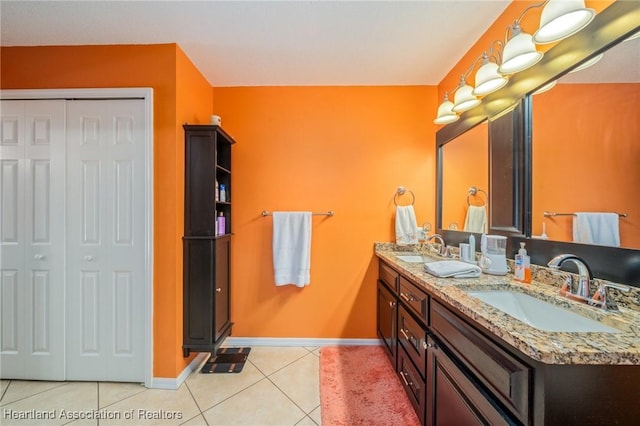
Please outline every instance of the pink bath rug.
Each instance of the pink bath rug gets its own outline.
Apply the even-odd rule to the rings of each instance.
[[[388,358],[380,346],[339,346],[339,347],[323,347],[320,352],[320,383],[321,417],[323,426],[352,426],[361,425],[418,426],[420,422]]]

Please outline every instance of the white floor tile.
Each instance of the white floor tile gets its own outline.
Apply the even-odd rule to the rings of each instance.
[[[1,401],[0,402],[0,406],[3,406],[7,404],[48,390],[68,384],[68,382],[33,381],[12,380],[8,385]]]
[[[305,413],[298,408],[274,385],[268,379],[264,379],[235,396],[204,412],[207,422],[212,425],[257,425],[266,426],[270,425],[279,426],[293,426],[305,417]]]
[[[205,411],[217,404],[251,386],[264,378],[264,375],[259,372],[257,368],[247,361],[243,369],[240,373],[225,373],[203,374],[198,371],[191,374],[186,381],[186,385],[191,392],[201,411]]]
[[[319,358],[309,352],[306,356],[285,367],[269,376],[270,380],[301,408],[308,414],[320,405],[319,384]]]
[[[138,383],[127,383],[105,382],[99,382],[98,385],[99,403],[99,407],[103,408],[135,395],[146,390],[144,386]]]
[[[303,357],[309,353],[304,347],[259,347],[252,347],[248,360],[260,370],[263,374],[268,376],[276,371],[297,360]]]
[[[97,382],[68,382],[62,385],[17,401],[2,406],[2,426],[15,425],[60,425],[72,422],[84,413],[96,411],[98,407]],[[30,412],[48,415],[46,419],[39,418],[15,419],[14,414],[26,413]]]
[[[322,425],[321,414],[321,407],[319,406],[315,409],[310,413],[309,412],[309,417],[318,425]]]
[[[318,426],[309,416],[305,416],[300,422],[296,423],[296,425],[294,426]]]
[[[121,418],[117,420],[101,420],[100,425],[156,425],[178,425],[198,415],[200,411],[186,386],[183,386],[176,390],[148,389],[124,400],[109,406],[106,410],[121,413]]]
[[[208,426],[206,421],[203,415],[199,414],[197,416],[182,424],[182,426]]]

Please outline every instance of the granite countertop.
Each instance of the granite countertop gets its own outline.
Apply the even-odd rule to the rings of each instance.
[[[561,297],[556,286],[535,280],[530,284],[524,284],[514,280],[512,273],[505,276],[495,276],[483,274],[478,278],[457,279],[453,278],[438,278],[424,272],[422,263],[407,263],[395,257],[401,254],[410,254],[414,249],[410,247],[399,247],[392,243],[375,243],[375,254],[442,301],[450,307],[471,319],[502,340],[531,358],[549,364],[605,364],[636,365],[640,364],[640,311],[623,307],[618,311],[609,312]],[[549,301],[619,330],[615,333],[593,332],[551,332],[538,329],[528,325],[478,299],[468,295],[467,290],[481,290],[490,288],[516,290]]]

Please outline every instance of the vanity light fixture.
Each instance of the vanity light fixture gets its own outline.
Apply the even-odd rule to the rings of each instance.
[[[513,74],[524,70],[532,66],[541,60],[543,56],[542,52],[537,51],[535,45],[532,40],[532,36],[522,31],[519,23],[520,17],[507,30],[507,36],[511,31],[511,36],[505,46],[502,54],[503,58],[502,63],[499,68],[499,72],[503,74]],[[521,17],[525,15],[527,8]]]
[[[460,118],[456,113],[452,111],[454,104],[448,98],[448,94],[449,93],[445,92],[444,99],[438,108],[438,113],[437,117],[434,121],[435,124],[446,124],[451,123],[456,121]]]
[[[454,97],[454,105],[452,111],[456,113],[461,113],[470,109],[480,104],[481,102],[473,93],[473,87],[472,87],[466,83],[464,74],[463,76],[462,74],[458,88],[456,90]]]
[[[499,51],[494,51],[493,46],[496,44],[502,47],[502,42],[495,40],[491,46],[489,53],[483,51],[482,58],[482,65],[475,74],[475,87],[472,93],[477,96],[483,96],[493,92],[505,86],[508,81],[498,70],[498,63],[501,62],[501,56]],[[492,57],[495,61],[491,61]]]
[[[533,36],[533,41],[537,44],[543,44],[555,42],[570,36],[578,32],[592,21],[595,15],[595,10],[585,7],[585,2],[582,0],[548,0],[543,3],[544,7],[540,19],[540,26]]]

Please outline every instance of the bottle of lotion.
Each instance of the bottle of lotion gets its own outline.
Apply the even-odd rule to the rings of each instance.
[[[224,235],[226,232],[226,221],[223,212],[219,212],[219,214],[217,222],[217,234],[220,235]]]
[[[515,270],[514,274],[516,280],[526,283],[530,283],[531,280],[530,258],[527,254],[525,247],[525,242],[520,242],[520,248],[517,255],[515,257]]]

